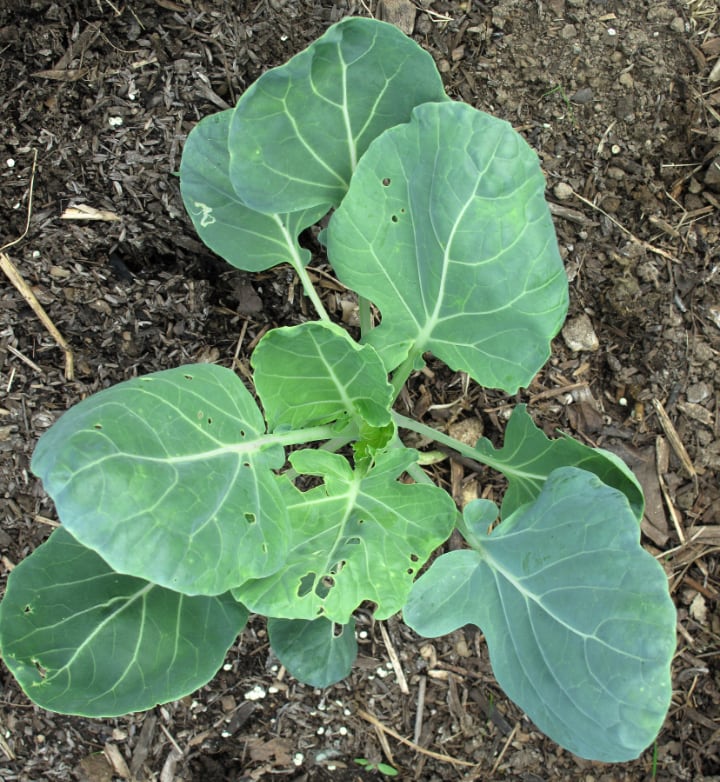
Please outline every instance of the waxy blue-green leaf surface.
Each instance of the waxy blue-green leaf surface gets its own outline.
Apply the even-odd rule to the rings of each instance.
[[[506,692],[548,736],[579,756],[604,761],[625,761],[635,758],[653,741],[664,720],[671,698],[670,665],[675,647],[675,612],[662,566],[640,546],[640,528],[624,494],[584,470],[564,466],[551,473],[534,503],[521,508],[487,536],[487,514],[465,518],[475,550],[453,551],[438,558],[414,586],[404,612],[405,621],[423,636],[440,636],[472,621],[485,633],[495,677]]]
[[[255,385],[263,405],[268,426],[271,431],[283,426],[295,428],[334,421],[344,416],[357,416],[372,426],[381,427],[389,423],[393,394],[383,363],[372,347],[359,345],[341,327],[325,322],[309,322],[297,326],[273,329],[259,343],[252,355]]]
[[[247,620],[247,611],[228,595],[188,597],[139,579],[115,573],[99,556],[76,541],[62,527],[11,572],[6,593],[0,608],[0,643],[3,659],[26,693],[40,706],[57,712],[96,717],[111,717],[145,709],[183,697],[207,682],[218,671],[227,650]]]
[[[230,369],[199,363],[133,379],[91,396],[63,415],[39,440],[30,465],[54,501],[63,525],[83,544],[96,551],[118,572],[134,575],[187,594],[220,594],[250,578],[272,573],[284,562],[287,516],[274,471],[285,463],[284,449],[265,433],[265,423],[256,403],[239,378]]]
[[[322,617],[312,621],[297,619],[285,619],[269,618],[267,623],[269,640],[273,650],[284,667],[300,681],[311,686],[321,688],[327,687],[343,679],[350,674],[353,662],[357,655],[357,643],[355,637],[355,621],[352,617],[346,625],[337,625]]]
[[[232,116],[229,138],[230,178],[241,200],[250,207],[266,213],[295,211],[319,205],[337,205],[346,193],[353,170],[372,140],[389,127],[408,121],[413,107],[426,102],[447,100],[441,79],[430,55],[393,25],[367,18],[346,18],[329,28],[325,34],[285,64],[264,73],[240,98]]]
[[[292,533],[285,567],[272,576],[244,583],[232,594],[253,612],[290,619],[314,619],[320,615],[339,624],[347,623],[353,611],[365,600],[376,603],[375,618],[384,619],[401,609],[410,590],[414,577],[436,547],[450,535],[457,511],[448,493],[433,485],[403,484],[396,479],[418,456],[413,450],[399,448],[377,453],[375,463],[367,472],[353,471],[347,460],[340,455],[317,450],[295,451],[289,460],[300,474],[324,476],[324,483],[303,493],[296,491],[296,499],[286,498]]]
[[[282,263],[289,263],[295,267],[307,265],[311,254],[297,244],[297,237],[304,229],[313,224],[325,214],[327,208],[322,206],[289,214],[262,214],[247,207],[234,190],[229,177],[230,156],[228,148],[228,130],[233,110],[229,109],[203,118],[190,132],[183,151],[180,169],[180,185],[184,204],[198,234],[205,244],[235,267],[256,273]]]
[[[549,356],[550,341],[562,325],[567,309],[567,279],[557,246],[552,220],[544,196],[545,182],[535,153],[510,125],[461,103],[445,102],[416,107],[408,124],[394,127],[375,140],[360,161],[347,196],[332,217],[328,229],[328,256],[341,282],[378,305],[383,322],[369,334],[368,341],[378,349],[389,370],[396,367],[411,353],[430,351],[454,369],[466,371],[479,383],[513,392],[528,383]]]
[[[639,482],[624,462],[612,453],[603,449],[589,447],[567,436],[551,441],[534,423],[524,405],[518,405],[513,411],[508,422],[502,448],[496,450],[488,439],[482,437],[475,446],[479,454],[478,459],[502,471],[508,479],[508,488],[503,498],[502,511],[505,518],[523,504],[531,502],[538,496],[547,477],[555,469],[562,466],[575,466],[593,473],[605,483],[623,492],[627,498],[638,521],[642,518],[644,506],[644,496]]]

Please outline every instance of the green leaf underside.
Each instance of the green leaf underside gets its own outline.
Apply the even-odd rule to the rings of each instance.
[[[81,543],[98,552],[116,571],[143,578],[185,594],[220,594],[250,578],[266,575],[276,570],[284,560],[288,521],[274,469],[280,469],[285,462],[284,449],[267,436],[261,412],[240,379],[228,369],[206,363],[173,369],[130,380],[94,395],[69,410],[40,438],[30,466],[54,501],[63,524]]]
[[[299,427],[335,421],[344,416],[359,417],[372,426],[380,427],[389,423],[393,393],[383,363],[372,347],[359,345],[339,326],[322,322],[309,322],[297,326],[273,329],[259,343],[252,356],[255,386],[262,402],[270,431],[284,426]]]
[[[423,636],[439,636],[470,622],[479,626],[487,639],[494,674],[505,691],[549,737],[579,756],[617,763],[635,758],[653,741],[663,722],[671,697],[670,664],[675,646],[675,613],[662,567],[640,545],[638,525],[624,495],[585,471],[565,466],[551,473],[535,503],[524,507],[489,535],[476,526],[472,532],[481,549],[456,551],[441,556],[416,583],[404,611],[405,621]]]
[[[425,102],[447,100],[441,80],[431,56],[391,24],[364,18],[347,18],[330,27],[324,35],[285,64],[264,73],[240,98],[232,116],[229,139],[230,179],[243,202],[260,212],[293,212],[320,204],[337,205],[347,190],[353,170],[372,140],[389,127],[408,121],[413,107]]]
[[[313,687],[324,688],[340,681],[350,674],[352,665],[357,655],[357,643],[355,637],[355,621],[352,617],[346,625],[337,625],[323,618],[312,621],[289,619],[268,618],[268,634],[271,647],[284,667],[298,680]]]
[[[459,102],[425,104],[414,109],[411,122],[388,130],[372,144],[359,163],[348,194],[331,219],[328,229],[328,255],[340,281],[379,306],[383,321],[367,338],[379,351],[389,370],[398,366],[410,352],[430,351],[454,369],[467,371],[478,383],[512,392],[527,384],[549,356],[549,342],[559,329],[567,312],[567,279],[557,247],[553,225],[544,196],[544,181],[535,153],[510,125]]]
[[[327,211],[327,207],[321,206],[289,214],[262,214],[247,207],[233,189],[229,176],[228,130],[233,109],[229,109],[202,119],[190,132],[183,151],[180,169],[180,183],[183,202],[197,232],[204,243],[233,266],[247,271],[258,272],[282,263],[289,263],[296,268],[306,266],[310,259],[310,252],[298,246],[297,237],[302,231],[319,220]]]
[[[375,618],[384,619],[401,609],[410,590],[414,577],[436,547],[450,535],[456,516],[454,503],[446,492],[434,486],[401,483],[396,479],[416,458],[416,452],[400,448],[376,454],[375,465],[365,474],[352,470],[346,459],[340,455],[314,450],[297,451],[289,457],[293,466],[300,474],[324,476],[324,484],[302,493],[294,489],[295,499],[286,498],[292,531],[286,567],[271,576],[245,583],[232,593],[253,612],[283,618],[312,620],[321,615],[340,624],[346,624],[354,610],[365,600],[376,603]]]
[[[248,612],[229,595],[189,597],[114,571],[96,554],[75,541],[70,534],[61,528],[12,571],[0,610],[0,643],[4,660],[24,690],[38,705],[57,712],[94,717],[118,716],[181,698],[206,683],[218,670],[226,652],[247,620]]]
[[[502,448],[496,450],[488,439],[482,438],[474,445],[482,462],[489,461],[508,478],[508,488],[503,498],[502,511],[503,517],[507,517],[523,504],[531,502],[538,496],[547,477],[555,469],[562,466],[574,466],[595,474],[606,484],[623,492],[628,500],[635,516],[640,522],[644,508],[644,497],[638,481],[624,462],[609,451],[587,446],[567,436],[551,441],[534,423],[525,406],[521,404],[514,408],[507,425]]]

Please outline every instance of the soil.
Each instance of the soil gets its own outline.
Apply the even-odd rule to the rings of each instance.
[[[229,106],[265,69],[282,63],[346,14],[401,16],[418,42],[434,55],[450,95],[510,121],[537,150],[548,179],[548,196],[571,283],[570,325],[555,341],[552,359],[530,387],[513,398],[463,385],[438,363],[412,379],[407,400],[427,422],[440,427],[480,418],[489,437],[500,440],[509,406],[522,400],[549,434],[561,428],[586,442],[615,450],[633,466],[647,493],[644,541],[666,568],[680,619],[672,707],[655,746],[634,762],[614,766],[579,760],[541,735],[493,681],[484,643],[474,627],[431,642],[417,638],[395,617],[382,628],[361,612],[359,620],[361,654],[349,680],[320,692],[286,675],[269,650],[262,620],[252,620],[213,682],[181,701],[115,720],[89,720],[53,715],[31,705],[4,668],[0,714],[0,780],[161,780],[360,780],[380,777],[354,760],[391,763],[405,780],[720,780],[720,525],[720,13],[713,0],[464,0],[357,2],[353,0],[67,0],[0,0],[0,243],[74,352],[74,378],[67,378],[64,353],[7,276],[0,275],[0,541],[3,577],[50,533],[55,511],[28,466],[36,440],[61,412],[89,394],[131,376],[194,361],[213,361],[247,372],[249,351],[266,329],[303,320],[306,306],[296,279],[285,269],[252,276],[229,268],[200,243],[183,211],[176,176],[184,139],[199,117]],[[503,491],[499,478],[454,463],[437,474],[459,498],[472,482],[491,499]],[[328,280],[321,289],[328,307],[341,319],[344,292]],[[409,685],[404,694],[390,660],[391,645]]]

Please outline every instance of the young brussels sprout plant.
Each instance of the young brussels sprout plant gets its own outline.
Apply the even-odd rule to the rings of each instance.
[[[511,415],[500,450],[484,439],[468,446],[394,408],[410,373],[422,368],[427,353],[483,385],[514,393],[541,369],[568,310],[568,287],[544,193],[544,180],[535,153],[507,123],[447,97],[431,57],[397,29],[380,21],[348,17],[283,66],[265,72],[232,109],[202,119],[188,136],[180,171],[182,198],[202,240],[231,264],[252,273],[289,263],[317,312],[318,319],[268,331],[252,354],[254,389],[226,367],[204,364],[179,367],[130,380],[86,399],[65,413],[39,441],[30,466],[54,501],[62,526],[12,572],[0,611],[0,641],[4,660],[32,701],[50,710],[92,716],[115,716],[181,697],[210,680],[251,612],[267,616],[270,643],[283,664],[301,681],[322,688],[347,676],[356,655],[353,612],[368,602],[379,620],[397,613],[422,636],[439,636],[470,623],[482,628],[499,684],[548,736],[579,756],[607,761],[634,759],[654,740],[670,704],[675,615],[663,569],[639,544],[643,494],[631,471],[617,457],[564,436],[550,441],[520,404]],[[419,451],[405,445],[406,432],[416,433],[505,474],[509,483],[501,508],[478,499],[461,510],[422,469]],[[337,279],[359,296],[361,339],[331,321],[306,269],[313,258],[297,237],[330,214],[322,239]],[[438,556],[419,578],[418,574],[456,528],[468,545]]]

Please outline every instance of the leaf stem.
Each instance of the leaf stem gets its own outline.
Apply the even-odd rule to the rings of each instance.
[[[404,416],[396,411],[392,411],[392,417],[398,427],[413,431],[447,447],[473,461],[484,464],[506,474],[509,466],[497,459],[480,453],[475,449],[463,443],[458,440],[414,419]]]
[[[365,337],[370,331],[372,327],[370,303],[368,299],[358,295],[358,303],[361,335],[361,337]]]
[[[392,375],[391,383],[394,390],[393,399],[397,399],[405,384],[415,367],[415,363],[418,356],[418,352],[410,352],[406,359],[399,366]]]
[[[312,283],[305,267],[303,266],[298,256],[297,263],[293,263],[293,266],[303,287],[305,294],[311,301],[315,309],[321,320],[330,322],[331,320],[319,296]]]

